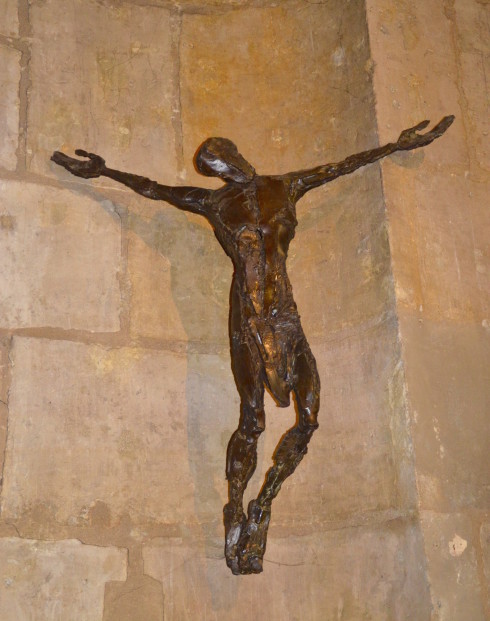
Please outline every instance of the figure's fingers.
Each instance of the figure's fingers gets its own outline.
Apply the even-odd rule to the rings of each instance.
[[[83,157],[90,157],[90,154],[84,150],[82,149],[76,149],[75,152],[76,155]]]
[[[412,128],[411,127],[412,131],[419,131],[425,128],[429,125],[430,121],[428,120],[424,120]]]
[[[436,133],[441,133],[445,132],[454,121],[455,117],[454,115],[449,115],[445,117],[436,125],[435,126],[432,131]]]
[[[55,151],[51,157],[51,160],[60,165],[65,166],[66,166],[73,162],[73,158],[71,158],[65,154],[61,152],[57,151]]]

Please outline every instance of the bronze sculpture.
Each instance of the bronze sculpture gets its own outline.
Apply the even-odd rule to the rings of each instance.
[[[202,175],[219,177],[226,183],[217,190],[188,187],[171,187],[162,185],[143,177],[107,168],[102,157],[78,149],[75,154],[89,159],[79,160],[56,151],[51,159],[75,175],[84,178],[106,176],[127,186],[145,197],[165,201],[181,209],[202,215],[210,221],[219,242],[235,265],[230,298],[230,336],[232,367],[241,401],[240,422],[228,445],[226,468],[229,490],[229,501],[224,508],[226,562],[234,574],[261,573],[272,502],[285,479],[292,473],[307,451],[307,445],[318,423],[320,383],[315,361],[303,332],[286,269],[288,248],[296,228],[295,203],[309,190],[400,150],[410,150],[424,146],[443,134],[455,119],[447,115],[427,134],[417,134],[429,124],[427,120],[402,132],[397,142],[349,157],[341,162],[277,176],[259,176],[232,142],[223,138],[209,138],[199,148],[195,157],[195,166]],[[265,428],[264,387],[269,389],[280,407],[288,407],[293,390],[298,414],[297,423],[283,436],[274,453],[273,462],[257,498],[249,503],[247,516],[243,510],[243,493],[256,467],[258,437]]]

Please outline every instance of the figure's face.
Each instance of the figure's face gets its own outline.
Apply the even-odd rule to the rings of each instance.
[[[195,164],[198,171],[202,174],[208,176],[217,176],[227,181],[234,181],[240,183],[245,183],[252,180],[255,175],[255,170],[245,159],[239,152],[237,148],[233,142],[224,138],[209,138],[201,145],[196,153],[195,160]]]

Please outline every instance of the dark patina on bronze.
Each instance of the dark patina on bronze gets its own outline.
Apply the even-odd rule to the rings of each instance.
[[[194,187],[169,187],[143,177],[108,168],[100,156],[78,149],[75,154],[89,159],[79,160],[56,151],[51,159],[75,175],[84,178],[106,176],[127,186],[147,198],[165,201],[178,208],[204,216],[212,225],[217,239],[234,264],[234,273],[231,289],[230,334],[232,368],[241,401],[241,410],[239,424],[228,445],[226,471],[230,498],[224,509],[226,562],[234,574],[260,573],[262,568],[272,503],[285,479],[291,475],[307,451],[307,445],[318,424],[320,382],[315,361],[303,331],[286,269],[287,252],[297,224],[294,205],[308,191],[397,151],[410,150],[425,146],[444,133],[454,120],[454,116],[446,116],[430,131],[424,134],[416,133],[429,125],[428,120],[402,132],[397,142],[351,156],[340,162],[282,175],[266,176],[257,174],[229,139],[211,137],[201,145],[195,156],[195,166],[202,175],[220,177],[225,184],[216,191]],[[257,498],[249,503],[247,515],[243,509],[243,493],[256,467],[258,438],[265,427],[264,388],[269,389],[280,407],[288,406],[293,391],[297,412],[297,423],[282,436],[273,456],[273,462]]]

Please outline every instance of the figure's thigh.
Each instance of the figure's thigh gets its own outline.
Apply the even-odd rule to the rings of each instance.
[[[232,369],[242,405],[251,407],[255,410],[263,410],[264,402],[264,372],[262,362],[258,353],[253,351],[246,342],[240,342],[232,345],[231,351],[232,363]]]
[[[320,382],[315,359],[306,340],[302,340],[297,349],[294,366],[294,372],[295,382],[293,387],[299,411],[300,419],[300,424],[305,424],[312,427],[318,427],[317,419],[320,403]]]

